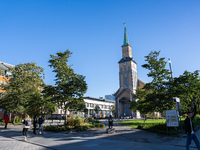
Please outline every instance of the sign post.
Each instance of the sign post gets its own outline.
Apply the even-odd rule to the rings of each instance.
[[[179,121],[178,117],[177,112],[176,110],[167,110],[165,111],[166,115],[166,119],[167,131],[167,136],[168,134],[168,127],[179,127]]]

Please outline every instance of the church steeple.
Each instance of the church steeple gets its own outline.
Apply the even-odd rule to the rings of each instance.
[[[125,26],[124,31],[124,42],[122,46],[126,46],[129,45],[129,42],[127,33],[126,28],[126,24],[124,23]]]
[[[124,28],[124,42],[122,46],[122,58],[128,57],[132,58],[132,49],[130,45],[129,44],[128,36],[127,33],[126,29],[126,25],[124,22],[125,27]]]

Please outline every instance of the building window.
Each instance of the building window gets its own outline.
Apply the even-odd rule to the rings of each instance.
[[[92,109],[94,106],[95,105],[91,103],[90,107],[91,105]]]
[[[7,82],[5,80],[5,85],[7,85]]]
[[[87,103],[87,107],[89,107],[89,103]]]
[[[3,84],[3,80],[1,80],[1,86]]]

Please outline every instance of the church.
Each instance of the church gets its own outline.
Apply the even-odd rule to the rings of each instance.
[[[128,37],[126,29],[126,27],[125,25],[124,32],[124,41],[122,46],[122,57],[120,61],[118,62],[119,66],[119,88],[114,95],[115,97],[116,112],[116,116],[117,118],[126,117],[137,118],[141,118],[139,111],[134,112],[129,109],[130,105],[129,106],[129,102],[134,100],[135,102],[135,99],[133,99],[133,95],[138,87],[143,87],[146,83],[138,78],[137,71],[137,64],[134,59],[132,55],[132,48],[129,43]]]

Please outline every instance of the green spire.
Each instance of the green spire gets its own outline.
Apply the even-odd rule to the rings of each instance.
[[[124,34],[124,42],[122,46],[126,46],[129,45],[128,35],[127,34],[126,27],[125,25]]]

